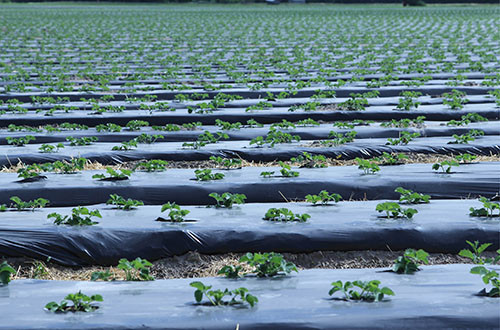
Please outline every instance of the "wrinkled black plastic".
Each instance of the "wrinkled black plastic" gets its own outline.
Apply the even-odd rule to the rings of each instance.
[[[117,210],[101,205],[89,206],[90,209],[99,209],[103,217],[97,225],[84,227],[56,226],[47,218],[47,214],[54,212],[64,215],[71,213],[71,208],[45,210],[32,212],[9,212],[2,214],[0,221],[0,255],[15,257],[28,257],[44,260],[49,257],[56,262],[67,265],[115,265],[122,256],[131,259],[138,257],[153,260],[194,251],[206,254],[257,251],[268,251],[302,253],[315,251],[398,250],[409,248],[421,248],[430,252],[456,253],[463,248],[466,240],[493,243],[489,248],[493,250],[499,247],[500,218],[486,219],[469,216],[469,207],[481,207],[477,200],[433,200],[430,204],[410,205],[402,207],[413,207],[419,211],[412,220],[383,218],[375,209],[378,201],[346,202],[328,206],[313,206],[305,203],[247,204],[229,209],[220,209],[189,206],[184,208],[191,211],[185,219],[197,221],[178,223],[170,223],[154,221],[160,216],[168,218],[168,214],[160,212],[160,206],[144,206],[132,211]],[[283,223],[263,220],[265,212],[271,207],[280,208],[285,207],[299,214],[307,213],[312,217],[305,223]]]
[[[61,281],[19,280],[0,288],[0,308],[8,317],[3,318],[0,328],[12,330],[23,329],[40,329],[40,325],[52,329],[229,329],[344,329],[348,328],[367,329],[408,328],[417,329],[468,328],[494,329],[498,327],[500,316],[498,312],[498,299],[474,295],[484,286],[478,275],[469,274],[470,265],[423,266],[421,271],[414,275],[400,275],[383,271],[383,269],[307,270],[285,278],[267,279],[248,278],[236,281],[218,278],[159,280],[152,282],[126,282],[108,283]],[[244,286],[260,300],[255,308],[217,307],[194,305],[193,288],[188,285],[194,280],[200,280],[213,287],[233,289]],[[378,303],[350,302],[332,299],[328,294],[332,281],[370,280],[379,279],[382,285],[391,288],[395,294]],[[97,311],[91,313],[57,314],[44,311],[43,307],[50,301],[59,301],[69,293],[80,291],[87,294],[101,294],[104,300]],[[342,294],[338,293],[334,297],[340,298]]]

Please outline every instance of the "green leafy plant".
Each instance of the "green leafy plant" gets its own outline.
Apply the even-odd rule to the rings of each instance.
[[[454,89],[449,93],[444,93],[443,96],[443,105],[447,105],[449,107],[453,110],[458,110],[463,108],[464,104],[468,103],[469,101],[470,100],[466,99],[466,94],[463,92]]]
[[[288,133],[283,132],[274,128],[271,128],[265,138],[261,136],[255,138],[250,141],[249,145],[255,144],[258,146],[262,146],[266,144],[273,148],[276,144],[289,143],[295,141],[299,141],[301,140],[300,136],[296,135],[292,135]]]
[[[406,249],[403,255],[398,257],[394,262],[392,269],[393,272],[401,274],[412,274],[419,270],[419,266],[423,263],[424,264],[428,264],[428,259],[429,254],[421,249],[417,250],[411,249]]]
[[[107,167],[106,170],[107,176],[104,174],[96,174],[92,176],[93,179],[106,180],[108,181],[125,180],[129,179],[129,177],[133,172],[132,170],[122,169],[118,170],[121,172],[119,172],[110,167]]]
[[[344,284],[341,280],[331,283],[332,287],[328,293],[331,297],[335,292],[340,292],[344,294],[344,299],[347,300],[361,301],[372,302],[377,302],[382,301],[385,295],[389,295],[393,296],[394,292],[390,288],[386,287],[379,288],[381,282],[377,280],[365,281],[352,281],[354,282],[346,281]]]
[[[138,131],[143,127],[149,126],[149,122],[140,120],[131,120],[126,124],[126,128],[130,131]]]
[[[412,133],[405,131],[401,131],[399,135],[399,138],[395,139],[391,138],[388,138],[387,141],[386,145],[406,145],[410,142],[415,138],[419,137],[421,135],[418,132]]]
[[[15,269],[11,266],[5,261],[4,260],[1,264],[0,262],[0,284],[5,285],[7,285],[11,280],[11,275],[12,275],[16,273]]]
[[[484,206],[480,208],[476,208],[472,207],[469,209],[470,213],[470,216],[481,217],[496,217],[500,216],[500,203],[493,202],[488,199],[489,198],[484,197],[480,197],[479,200],[483,205]],[[495,210],[498,210],[498,213],[495,213]]]
[[[96,131],[99,132],[121,132],[122,128],[121,126],[113,123],[108,123],[106,124],[100,124],[95,127]]]
[[[42,170],[66,174],[72,174],[84,169],[85,165],[87,162],[86,158],[81,157],[79,158],[73,158],[69,161],[56,161],[52,163],[48,163],[39,165]]]
[[[181,207],[175,203],[168,202],[168,203],[162,205],[161,212],[169,211],[168,216],[171,222],[183,222],[186,215],[190,213],[190,211],[189,210],[181,209]],[[164,220],[163,220],[159,218],[160,221],[166,221]]]
[[[152,263],[145,259],[138,258],[134,260],[130,261],[124,258],[120,259],[117,267],[125,272],[126,281],[153,281],[154,277],[150,273],[150,268],[152,265]]]
[[[111,194],[109,197],[108,201],[105,203],[108,205],[114,205],[116,208],[124,210],[130,210],[136,208],[137,206],[141,206],[145,204],[142,201],[131,199],[130,198],[126,199],[123,197],[116,194]]]
[[[297,171],[293,171],[291,170],[291,166],[281,161],[279,161],[279,164],[282,168],[280,170],[281,175],[284,177],[297,177],[299,176],[299,172]]]
[[[212,170],[208,169],[199,169],[195,170],[195,179],[198,181],[206,181],[217,180],[221,180],[226,176],[222,173],[212,173]]]
[[[404,154],[400,153],[392,153],[390,154],[386,152],[383,152],[381,156],[373,158],[373,160],[379,162],[381,166],[382,165],[396,165],[401,164],[401,161],[408,158],[409,157]]]
[[[424,126],[424,120],[427,118],[424,116],[419,116],[415,119],[410,119],[406,118],[398,120],[393,119],[387,122],[383,122],[379,125],[382,127],[391,127],[400,128],[417,127],[419,128]]]
[[[226,192],[221,195],[217,193],[214,192],[209,194],[209,197],[211,197],[216,200],[214,201],[216,202],[215,207],[218,208],[232,208],[233,204],[244,204],[246,197],[244,194],[234,194],[227,192]]]
[[[265,178],[268,178],[273,176],[275,172],[273,171],[264,171],[260,173],[260,177],[261,176]]]
[[[478,264],[482,265],[487,264],[497,264],[500,260],[500,250],[497,250],[497,255],[493,258],[485,258],[481,255],[488,247],[492,245],[492,243],[485,243],[481,244],[477,241],[471,242],[467,240],[466,242],[470,247],[470,249],[462,249],[459,253],[460,256],[470,259],[474,264]]]
[[[286,222],[290,221],[305,222],[311,217],[310,215],[306,213],[302,214],[294,213],[290,210],[286,208],[271,208],[267,210],[263,219],[265,220],[272,221],[281,221]]]
[[[243,269],[243,267],[239,265],[233,266],[235,265],[225,265],[219,270],[217,274],[219,275],[223,275],[227,278],[235,279],[239,278],[243,276],[244,275],[240,273]]]
[[[403,97],[399,99],[398,105],[395,107],[400,110],[405,110],[407,111],[413,108],[417,109],[418,107],[421,103],[414,100],[415,99],[422,95],[422,93],[413,91],[404,91],[399,94]]]
[[[476,130],[472,129],[468,133],[460,135],[454,134],[451,136],[456,140],[448,142],[448,144],[467,144],[470,142],[475,140],[475,137],[484,135],[484,131],[480,130]]]
[[[478,157],[475,155],[469,154],[467,153],[463,153],[465,154],[456,155],[455,158],[457,161],[463,164],[467,164],[470,163],[476,159]]]
[[[61,143],[59,143],[55,145],[43,144],[38,149],[40,153],[52,153],[60,151],[58,150],[65,147],[64,146],[62,143]]]
[[[121,145],[119,146],[113,146],[111,150],[114,151],[128,151],[138,147],[138,143],[136,139],[131,139],[133,140],[121,142]]]
[[[306,202],[313,203],[311,204],[316,205],[318,202],[322,205],[326,205],[331,201],[335,201],[333,202],[337,203],[343,198],[338,194],[334,193],[330,194],[329,192],[325,190],[321,190],[318,194],[319,195],[313,195],[309,194],[305,196]]]
[[[363,170],[364,174],[374,174],[379,171],[380,171],[380,168],[375,161],[372,161],[364,159],[358,157],[354,159],[358,165],[358,169]]]
[[[53,301],[46,304],[45,307],[48,311],[55,312],[63,313],[72,312],[91,312],[97,310],[99,307],[94,304],[97,302],[102,302],[104,298],[100,295],[96,294],[89,297],[80,291],[74,294],[68,294],[59,304]]]
[[[329,147],[342,145],[346,143],[353,142],[357,133],[356,131],[351,131],[343,134],[332,131],[330,131],[329,135],[329,139],[319,141],[321,144]]]
[[[401,194],[399,201],[400,203],[413,204],[429,203],[431,198],[430,195],[423,194],[411,191],[412,190],[405,189],[401,187],[397,187],[394,191]]]
[[[202,282],[198,281],[190,282],[190,286],[195,288],[194,296],[197,303],[201,303],[204,296],[207,298],[212,306],[223,306],[240,305],[246,303],[252,307],[258,302],[258,298],[249,293],[248,289],[241,287],[237,289],[231,290],[227,289],[221,290],[211,290],[212,286],[205,286]],[[230,297],[230,300],[224,300],[224,297]]]
[[[406,218],[411,219],[418,212],[416,209],[410,208],[405,209],[401,207],[398,203],[392,202],[385,202],[377,204],[376,209],[379,213],[385,212],[385,217],[389,219],[394,218]]]
[[[69,142],[70,142],[70,146],[85,146],[93,144],[93,143],[98,141],[98,138],[96,137],[87,137],[75,138],[70,136],[65,139]]]
[[[137,170],[142,170],[148,172],[158,172],[165,171],[168,164],[168,162],[167,161],[155,159],[156,160],[152,160],[140,162],[134,167],[134,171]]]
[[[291,262],[286,261],[281,254],[272,252],[268,253],[247,253],[241,257],[240,256],[239,263],[246,263],[253,268],[250,273],[254,274],[258,277],[264,277],[285,276],[289,274],[293,271],[298,272],[296,265]]]
[[[484,284],[490,284],[493,286],[489,291],[485,288],[478,294],[485,295],[489,297],[493,297],[500,298],[500,283],[499,274],[495,270],[489,269],[483,266],[476,266],[471,269],[469,273],[481,275]]]
[[[84,207],[77,207],[72,209],[72,214],[64,216],[54,212],[47,215],[47,219],[54,218],[54,224],[59,225],[81,226],[94,225],[98,223],[98,222],[92,220],[92,216],[93,217],[103,218],[98,210],[91,211]]]
[[[306,152],[302,152],[302,154],[296,157],[293,157],[289,160],[293,163],[296,163],[303,164],[299,167],[304,168],[323,168],[328,167],[328,165],[326,157],[322,155],[310,155],[312,154]]]
[[[242,159],[232,158],[223,158],[219,156],[212,156],[208,159],[214,162],[219,166],[227,169],[236,167],[240,167],[242,163]]]
[[[451,172],[452,167],[458,167],[459,165],[459,163],[455,160],[446,160],[439,163],[436,163],[432,165],[432,169],[437,171],[440,169],[441,169],[441,173],[446,174],[450,174]]]
[[[38,198],[32,201],[26,201],[28,202],[22,201],[19,197],[15,196],[13,196],[9,199],[13,202],[10,207],[15,209],[19,211],[28,210],[34,211],[37,208],[43,208],[50,203],[49,200],[42,198]]]
[[[16,138],[10,137],[6,137],[6,140],[8,144],[13,145],[19,147],[23,146],[31,141],[35,141],[36,139],[34,136],[30,135],[25,135],[27,136]]]

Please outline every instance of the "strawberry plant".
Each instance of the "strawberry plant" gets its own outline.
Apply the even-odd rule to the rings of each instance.
[[[74,294],[68,294],[59,304],[53,301],[46,304],[45,309],[49,311],[58,313],[77,312],[91,312],[97,310],[99,307],[94,303],[103,301],[102,295],[96,294],[89,297],[80,291]]]
[[[489,269],[483,266],[476,266],[471,269],[469,273],[474,274],[481,275],[484,284],[491,284],[492,288],[488,291],[485,287],[479,294],[484,296],[499,298],[500,296],[500,283],[499,274],[495,270]]]
[[[181,145],[184,147],[189,147],[194,149],[198,149],[207,145],[208,144],[217,143],[219,140],[224,139],[229,139],[229,138],[228,134],[219,132],[216,132],[215,135],[209,132],[210,131],[205,131],[205,132],[199,135],[197,141],[193,143],[190,143],[186,142]]]
[[[131,199],[130,198],[126,199],[123,197],[116,194],[111,194],[109,197],[108,201],[105,203],[108,205],[114,205],[116,208],[124,210],[130,210],[136,208],[137,206],[141,206],[145,204],[142,201]]]
[[[412,133],[405,131],[401,131],[399,135],[399,138],[395,139],[389,138],[388,137],[386,145],[406,145],[415,138],[419,137],[421,133],[414,132],[416,133]]]
[[[126,281],[153,281],[154,277],[150,273],[150,268],[152,265],[148,260],[137,257],[135,260],[130,261],[124,258],[120,259],[117,267],[125,272]]]
[[[312,154],[306,152],[302,152],[302,154],[296,157],[293,157],[289,160],[293,163],[299,163],[303,164],[299,167],[312,168],[323,168],[328,167],[328,165],[326,157],[322,155],[310,155]]]
[[[273,148],[276,144],[289,143],[296,141],[298,142],[302,139],[297,135],[293,135],[271,128],[265,138],[261,136],[255,138],[250,141],[249,145],[255,144],[258,146],[262,146],[266,144]]]
[[[215,125],[219,127],[223,130],[239,130],[242,126],[242,124],[240,122],[232,123],[220,120],[221,119],[216,119],[215,121]]]
[[[132,140],[124,142],[121,142],[121,145],[112,147],[111,151],[128,151],[133,149],[131,148],[136,148],[138,147],[138,143],[136,139],[132,139]]]
[[[212,173],[212,170],[208,169],[198,169],[196,170],[195,171],[195,180],[200,181],[220,180],[221,180],[226,176],[222,173]]]
[[[382,165],[395,165],[402,164],[403,159],[409,159],[407,158],[409,157],[404,154],[400,153],[392,153],[390,154],[386,152],[383,152],[381,156],[373,158],[373,160],[379,162],[381,166]]]
[[[282,221],[286,222],[290,221],[305,222],[311,217],[310,215],[305,213],[303,214],[296,214],[292,211],[286,208],[271,208],[267,210],[263,219],[265,220],[272,221]]]
[[[460,135],[454,134],[451,136],[456,140],[448,142],[448,144],[467,144],[470,142],[475,140],[475,137],[484,135],[484,131],[480,130],[477,130],[473,129],[468,132],[468,133]]]
[[[225,265],[219,270],[217,274],[220,275],[224,275],[226,278],[235,279],[239,278],[243,276],[243,275],[239,273],[243,270],[242,266],[238,265],[235,266],[231,265]]]
[[[215,206],[217,208],[232,208],[233,204],[244,204],[246,197],[244,194],[234,194],[227,192],[226,192],[221,195],[217,193],[214,192],[209,194],[209,198],[210,197],[214,198],[216,203]]]
[[[263,127],[264,125],[260,123],[259,124],[256,120],[252,119],[248,119],[246,123],[246,127],[252,128],[257,127]]]
[[[154,143],[158,140],[160,139],[164,139],[164,136],[162,135],[153,135],[142,133],[144,134],[141,134],[134,139],[137,143],[141,143],[150,144]]]
[[[281,175],[284,177],[297,177],[299,176],[299,172],[297,171],[293,171],[291,170],[291,166],[281,161],[279,161],[279,164],[282,168],[280,170]]]
[[[14,268],[9,265],[6,261],[2,261],[4,262],[0,263],[0,284],[5,285],[7,285],[11,280],[11,275],[15,274],[16,272]]]
[[[40,170],[39,166],[35,164],[33,164],[28,166],[20,168],[17,170],[18,178],[22,178],[23,179],[19,182],[28,182],[37,181],[41,179],[46,179],[46,177],[42,175],[40,175],[38,171]]]
[[[272,252],[270,253],[247,253],[241,257],[240,256],[239,263],[246,263],[254,269],[250,273],[254,274],[258,277],[264,277],[285,276],[289,274],[293,271],[298,272],[296,265],[291,262],[286,261],[281,254]]]
[[[134,167],[134,171],[137,170],[142,170],[148,172],[161,172],[166,170],[166,166],[168,165],[168,161],[161,160],[155,159],[157,160],[152,160],[140,162]]]
[[[14,208],[18,211],[30,210],[33,211],[37,208],[43,208],[49,204],[49,200],[42,198],[38,198],[32,201],[26,201],[28,202],[22,201],[19,197],[15,196],[10,197],[10,199],[13,203],[9,207]]]
[[[459,163],[464,164],[468,164],[475,160],[477,157],[476,155],[468,154],[469,153],[466,153],[462,154],[455,156],[455,158]]]
[[[486,118],[476,113],[468,113],[465,115],[461,116],[461,120],[451,120],[445,125],[450,126],[464,126],[469,124],[473,122],[480,122],[489,121]]]
[[[323,190],[318,193],[318,195],[313,195],[309,194],[305,196],[306,202],[312,203],[314,205],[318,204],[316,203],[321,203],[321,205],[326,205],[331,201],[335,201],[333,202],[337,203],[343,198],[338,194],[334,193],[330,194],[327,190]]]
[[[343,102],[337,104],[338,108],[344,110],[352,110],[356,111],[365,110],[367,105],[369,104],[368,100],[367,99],[364,95],[357,93],[351,93],[349,99]]]
[[[413,108],[417,109],[418,107],[421,103],[417,102],[413,99],[417,99],[420,96],[422,96],[422,93],[413,91],[404,91],[399,94],[403,97],[399,99],[398,105],[395,107],[400,110],[405,110],[407,111]]]
[[[133,172],[132,170],[122,169],[118,170],[121,172],[116,171],[112,168],[107,166],[106,170],[107,176],[104,174],[96,174],[92,176],[93,179],[97,179],[101,181],[116,181],[125,180],[129,179],[129,177]]]
[[[380,171],[380,167],[376,164],[376,162],[364,159],[358,157],[354,159],[356,161],[358,165],[358,169],[363,170],[364,174],[374,174],[379,171]]]
[[[358,132],[354,131],[348,132],[343,134],[332,131],[329,134],[329,139],[325,140],[320,140],[321,144],[329,147],[333,146],[337,146],[354,141],[354,139]]]
[[[444,174],[448,174],[452,173],[451,170],[451,168],[455,166],[458,167],[459,165],[459,163],[455,160],[450,160],[448,161],[446,160],[439,163],[436,163],[432,165],[432,169],[438,171],[440,168],[442,172],[440,172]]]
[[[241,287],[237,289],[231,290],[227,289],[221,290],[211,290],[212,286],[205,286],[202,282],[198,281],[190,282],[190,286],[195,288],[194,296],[197,303],[201,303],[204,296],[209,300],[209,304],[213,306],[224,306],[241,305],[247,303],[252,307],[258,302],[258,298],[249,293],[248,289]],[[230,300],[224,300],[225,297],[230,297]]]
[[[47,219],[54,218],[54,224],[59,225],[81,226],[88,225],[94,225],[98,223],[92,220],[92,216],[93,217],[103,218],[98,210],[91,211],[84,207],[77,207],[72,209],[72,214],[64,216],[54,212],[47,215]]]
[[[481,208],[476,208],[472,207],[469,209],[470,213],[470,216],[479,217],[496,217],[500,216],[500,203],[493,202],[488,199],[489,198],[484,197],[480,197],[479,200],[483,205],[483,207]],[[495,210],[498,210],[498,213],[495,213]]]
[[[70,136],[65,139],[69,142],[70,142],[70,146],[85,146],[93,144],[93,143],[98,141],[98,138],[96,137],[87,137],[75,138]]]
[[[346,281],[344,284],[341,280],[331,283],[332,287],[328,293],[331,297],[335,292],[340,292],[344,294],[344,299],[347,300],[361,301],[372,302],[377,302],[382,301],[385,295],[394,295],[394,292],[390,288],[386,287],[379,288],[381,282],[377,280],[365,281],[352,281],[354,282]]]
[[[149,122],[145,121],[137,120],[131,120],[126,124],[126,128],[130,131],[138,131],[143,127],[149,126]]]
[[[423,194],[415,192],[405,189],[401,187],[397,187],[394,191],[401,194],[399,201],[400,203],[413,204],[429,203],[430,201],[430,195]]]
[[[189,210],[181,209],[180,206],[175,203],[168,202],[168,203],[162,205],[161,212],[169,211],[168,216],[171,222],[183,222],[186,215],[190,213],[190,211]],[[159,221],[168,221],[160,217],[156,220]]]
[[[315,126],[320,126],[320,123],[310,118],[306,118],[308,119],[301,120],[296,122],[296,126],[300,127]]]
[[[43,144],[38,149],[40,153],[50,153],[57,152],[60,150],[58,149],[64,148],[64,145],[61,143],[59,143],[55,145]]]
[[[385,212],[385,217],[389,219],[394,218],[404,218],[411,219],[418,211],[415,209],[411,208],[403,209],[398,203],[392,202],[385,202],[377,204],[376,209],[379,213]]]
[[[394,262],[392,269],[393,272],[401,274],[412,274],[419,270],[419,267],[421,263],[428,264],[428,259],[429,254],[421,249],[417,250],[411,249],[406,249],[403,255],[398,257]]]
[[[121,132],[122,128],[120,125],[117,125],[112,123],[108,123],[106,124],[100,124],[95,127],[97,132]]]
[[[479,241],[474,241],[473,243],[467,240],[466,243],[470,246],[470,250],[466,249],[462,249],[459,253],[460,256],[470,259],[474,264],[478,264],[482,265],[487,264],[497,264],[500,260],[500,250],[497,250],[497,256],[493,258],[486,258],[482,257],[482,253],[490,246],[493,244],[491,243],[486,243],[480,244]]]
[[[40,164],[40,168],[45,171],[49,171],[66,174],[72,174],[84,169],[84,167],[87,162],[86,158],[81,157],[79,158],[72,158],[71,161],[56,161],[52,163]]]
[[[224,168],[228,169],[236,167],[240,167],[242,163],[242,159],[232,158],[223,158],[219,156],[215,157],[216,156],[212,156],[208,159],[216,163],[216,165]]]
[[[269,178],[273,176],[275,172],[273,171],[264,171],[260,173],[260,177],[261,176],[265,178]]]
[[[424,121],[427,118],[424,116],[419,116],[415,119],[410,119],[406,118],[398,120],[393,119],[387,122],[383,122],[379,125],[382,127],[389,127],[402,128],[415,127],[419,128],[425,126]]]
[[[470,100],[466,99],[466,94],[455,89],[453,89],[452,92],[443,94],[443,105],[447,105],[450,109],[455,110],[459,110],[463,108],[466,103],[470,102],[468,101]]]
[[[6,137],[6,140],[9,145],[13,145],[19,147],[23,146],[31,141],[35,141],[36,139],[34,136],[30,135],[25,135],[27,136],[16,138],[10,137]]]
[[[290,129],[295,129],[296,127],[297,126],[293,123],[285,119],[282,119],[282,121],[278,123],[275,123],[270,126],[270,129],[281,129],[285,130]]]

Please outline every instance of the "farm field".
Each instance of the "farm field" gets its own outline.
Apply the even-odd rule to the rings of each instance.
[[[420,8],[389,6],[279,5],[87,5],[55,4],[0,5],[0,20],[4,22],[0,36],[0,300],[0,310],[11,316],[0,329],[140,329],[263,329],[401,327],[422,328],[493,328],[499,325],[500,269],[500,51],[499,6],[431,6]]]

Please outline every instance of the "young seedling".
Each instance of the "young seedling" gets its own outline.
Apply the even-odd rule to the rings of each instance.
[[[134,171],[138,170],[142,170],[148,172],[161,172],[166,170],[166,166],[168,165],[168,162],[163,160],[150,160],[148,161],[140,162],[134,167]]]
[[[4,262],[0,263],[0,284],[5,285],[7,285],[11,280],[11,275],[13,275],[16,273],[15,269],[8,264],[7,261],[2,261]]]
[[[417,99],[420,96],[422,96],[422,93],[413,91],[404,91],[399,94],[403,97],[399,99],[399,102],[396,108],[400,110],[405,110],[407,111],[413,108],[417,109],[418,107],[421,103],[417,102],[413,99]]]
[[[272,252],[270,253],[247,253],[241,257],[240,256],[239,263],[246,263],[254,269],[250,273],[254,274],[258,277],[264,277],[285,276],[289,274],[293,271],[298,272],[298,270],[295,264],[291,262],[286,261],[281,254]]]
[[[500,296],[500,283],[499,274],[495,270],[489,269],[483,266],[475,266],[470,271],[471,274],[476,274],[481,275],[484,284],[491,284],[493,287],[489,291],[485,288],[479,292],[479,295],[483,295],[485,296],[499,298]]]
[[[47,205],[49,204],[49,200],[42,198],[38,198],[32,201],[27,201],[29,202],[22,201],[19,197],[15,196],[13,196],[9,199],[13,202],[10,207],[14,208],[18,211],[22,211],[29,210],[33,211],[37,208],[43,208]]]
[[[124,210],[131,210],[137,207],[137,206],[141,206],[145,204],[141,201],[132,199],[126,199],[123,197],[116,194],[111,194],[109,197],[108,201],[105,203],[108,205],[114,205],[116,208]]]
[[[446,160],[439,163],[436,163],[432,165],[432,169],[438,171],[440,168],[442,174],[448,174],[452,173],[451,170],[453,166],[458,167],[459,165],[459,163],[455,160],[450,160],[448,161]]]
[[[239,273],[243,270],[243,267],[239,265],[234,266],[232,265],[225,265],[219,270],[217,274],[219,275],[223,275],[227,278],[234,279],[240,278],[244,275]]]
[[[100,124],[95,127],[97,132],[121,132],[122,128],[121,126],[113,123],[109,123],[105,124]]]
[[[468,133],[460,135],[455,134],[451,136],[456,140],[448,142],[448,144],[467,144],[472,141],[474,141],[476,137],[484,135],[484,131],[480,130],[477,130],[473,129],[468,132]]]
[[[246,197],[244,194],[234,194],[227,192],[226,192],[221,195],[217,193],[214,192],[209,194],[209,198],[210,197],[214,198],[216,203],[215,206],[217,208],[232,208],[233,204],[244,204]]]
[[[49,311],[58,313],[77,312],[91,312],[97,310],[99,307],[95,305],[95,302],[102,302],[104,298],[100,295],[96,294],[89,297],[80,291],[74,294],[68,294],[59,304],[55,302],[50,302],[45,305],[45,309]]]
[[[282,168],[280,170],[281,175],[284,177],[297,177],[299,176],[299,172],[297,171],[293,171],[291,170],[291,166],[281,161],[279,161],[279,164]]]
[[[411,219],[418,211],[415,209],[411,208],[403,209],[398,203],[392,202],[385,202],[377,204],[376,209],[379,213],[385,212],[385,217],[389,219],[404,218]]]
[[[128,151],[138,147],[138,143],[136,139],[133,139],[129,141],[121,142],[121,145],[112,147],[111,151]]]
[[[310,215],[305,213],[303,214],[296,214],[294,213],[290,210],[286,208],[270,208],[265,214],[264,219],[263,217],[264,220],[273,221],[281,221],[286,222],[290,221],[305,222],[311,217]]]
[[[322,155],[311,155],[310,153],[304,152],[300,155],[296,157],[293,157],[289,160],[293,163],[297,163],[302,164],[299,168],[323,168],[328,167],[328,165],[326,157]]]
[[[301,140],[300,136],[296,135],[292,135],[275,129],[276,128],[271,128],[265,138],[261,136],[256,137],[250,141],[249,145],[255,144],[258,146],[268,145],[273,148],[276,144],[291,143],[295,141],[299,142]]]
[[[260,173],[260,177],[261,176],[265,178],[269,178],[273,176],[275,172],[273,171],[264,171]]]
[[[428,264],[428,259],[429,254],[421,249],[417,250],[411,249],[406,249],[403,255],[398,257],[394,262],[392,269],[393,272],[401,274],[412,274],[420,270],[419,267],[422,263]]]
[[[40,167],[35,164],[24,167],[20,168],[17,170],[18,178],[22,178],[23,179],[18,182],[33,182],[38,181],[42,179],[46,179],[47,177],[39,174]]]
[[[86,158],[81,157],[79,158],[72,158],[71,161],[56,161],[52,163],[41,164],[40,167],[43,171],[53,172],[67,174],[73,174],[79,171],[84,169],[85,165],[87,162]]]
[[[59,151],[59,149],[64,148],[64,145],[61,143],[59,143],[55,145],[43,144],[38,149],[40,153],[54,153]]]
[[[500,203],[493,202],[488,199],[489,198],[484,197],[480,197],[479,200],[483,205],[483,207],[481,208],[476,208],[472,207],[469,209],[470,213],[470,216],[479,217],[499,217],[500,215]],[[495,210],[498,210],[498,213],[495,213]]]
[[[420,133],[414,132],[416,133],[412,133],[405,131],[401,131],[399,135],[399,138],[395,139],[389,138],[387,140],[386,145],[406,145],[414,139],[420,136]]]
[[[25,135],[27,136],[16,138],[10,137],[6,137],[6,140],[8,144],[13,145],[19,147],[21,147],[27,144],[31,141],[35,141],[37,139],[33,136],[31,135]]]
[[[212,286],[205,286],[202,282],[198,281],[190,282],[190,286],[195,288],[194,296],[197,303],[201,303],[204,296],[209,300],[209,304],[213,306],[224,306],[241,305],[247,303],[252,307],[258,302],[258,298],[249,293],[248,289],[241,287],[237,289],[233,290],[226,289],[222,290],[211,290]],[[224,297],[231,297],[231,300],[224,300]]]
[[[348,301],[351,300],[357,301],[376,302],[382,301],[385,295],[389,295],[393,296],[394,292],[390,288],[386,287],[379,288],[381,282],[377,280],[365,281],[352,281],[354,282],[346,281],[344,284],[341,280],[331,283],[332,287],[328,293],[331,297],[335,292],[340,292],[344,294],[344,299]]]
[[[459,163],[464,164],[469,164],[474,161],[477,157],[476,155],[468,154],[469,153],[465,153],[460,155],[455,156],[455,158]]]
[[[326,205],[331,201],[335,201],[333,202],[337,203],[343,198],[338,194],[334,193],[330,194],[327,190],[323,190],[318,193],[318,195],[313,195],[309,194],[305,196],[306,202],[313,203],[311,204],[315,205],[320,202],[320,205]]]
[[[358,133],[355,131],[351,131],[343,134],[332,131],[330,131],[329,135],[329,139],[319,141],[322,145],[330,147],[335,146],[335,147],[354,141],[355,137]]]
[[[211,156],[209,159],[217,164],[217,166],[227,169],[233,168],[237,168],[241,167],[242,161],[241,159],[233,158],[223,158],[219,156],[215,157],[216,156]]]
[[[91,211],[84,207],[77,207],[72,209],[72,214],[63,216],[57,213],[51,213],[47,215],[47,219],[54,218],[54,224],[59,225],[81,226],[94,225],[98,223],[98,222],[92,220],[92,216],[93,217],[103,218],[98,210]]]
[[[466,103],[470,102],[468,101],[470,100],[466,99],[466,94],[455,89],[453,89],[451,93],[444,93],[443,96],[443,105],[447,105],[450,109],[455,110],[459,110],[463,108]]]
[[[159,221],[166,221],[177,222],[181,222],[185,221],[184,217],[191,212],[189,210],[181,209],[181,207],[175,203],[168,202],[168,203],[162,205],[161,212],[169,211],[168,216],[170,220],[166,220],[160,217],[156,220]]]
[[[373,160],[379,162],[381,166],[382,165],[385,165],[390,166],[402,164],[403,159],[409,159],[407,158],[409,157],[404,154],[400,153],[394,153],[390,154],[386,152],[382,152],[384,153],[379,157],[373,158]]]
[[[413,204],[429,203],[432,196],[428,195],[419,193],[408,190],[401,187],[397,187],[394,191],[401,194],[399,201],[400,203]]]
[[[195,180],[200,181],[223,180],[222,179],[226,176],[222,173],[212,173],[212,170],[208,169],[197,169],[199,170],[195,170]]]
[[[137,257],[135,260],[130,261],[124,258],[120,259],[117,267],[125,272],[126,281],[153,281],[154,277],[150,273],[150,268],[152,265],[148,260]]]
[[[368,100],[367,100],[366,96],[358,93],[351,93],[350,95],[351,97],[347,100],[338,104],[337,105],[339,109],[346,110],[351,110],[356,111],[365,110],[367,105],[369,104]]]
[[[138,131],[143,127],[149,126],[149,122],[145,121],[137,120],[131,120],[133,121],[129,121],[126,125],[126,128],[130,131]]]
[[[497,256],[493,258],[486,258],[482,257],[482,253],[490,246],[493,244],[491,243],[486,243],[480,244],[479,241],[474,241],[473,243],[467,240],[466,243],[470,246],[470,250],[466,249],[462,249],[459,253],[460,256],[470,259],[474,264],[478,264],[482,265],[489,264],[493,265],[497,264],[500,260],[500,250],[497,250]]]
[[[101,181],[116,181],[125,180],[129,179],[129,177],[133,172],[132,170],[122,169],[118,170],[121,172],[116,171],[112,168],[107,166],[106,170],[107,176],[104,174],[96,174],[92,176],[93,179],[97,179]]]
[[[383,122],[379,125],[382,127],[389,127],[402,128],[415,127],[420,128],[424,126],[425,126],[424,121],[427,118],[424,116],[418,116],[417,118],[412,120],[407,118],[399,120],[392,119],[392,120],[387,122]]]
[[[358,165],[358,169],[363,170],[364,174],[368,175],[369,174],[374,174],[379,171],[380,171],[380,168],[375,161],[372,161],[364,159],[358,157],[354,159],[356,161]]]
[[[98,138],[96,137],[87,137],[75,138],[70,136],[65,139],[69,142],[70,142],[70,146],[85,146],[93,144],[93,143],[98,141]]]

